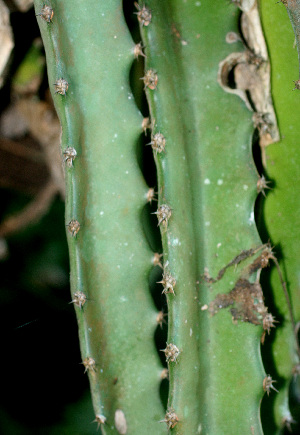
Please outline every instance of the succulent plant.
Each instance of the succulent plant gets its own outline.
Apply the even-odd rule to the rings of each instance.
[[[262,31],[258,6],[256,0],[214,1],[149,0],[142,2],[58,0],[35,1],[36,13],[45,46],[50,87],[62,128],[62,160],[65,166],[66,192],[66,225],[71,267],[71,291],[78,322],[83,366],[89,377],[96,421],[103,434],[157,434],[170,432],[180,434],[259,434],[292,425],[293,419],[288,406],[289,380],[299,372],[299,350],[295,328],[300,314],[297,252],[300,230],[296,217],[300,207],[295,191],[288,192],[299,158],[299,151],[293,147],[293,156],[282,151],[285,140],[291,148],[297,134],[297,94],[289,91],[283,97],[279,85],[282,61],[287,63],[284,73],[289,73],[292,64],[291,39],[278,51],[273,36],[287,17],[277,19],[278,26],[271,25],[270,16],[285,13],[283,6],[261,1],[261,15],[271,60]],[[275,422],[261,424],[260,407],[264,393],[271,397],[277,392]],[[154,339],[166,319],[163,310],[166,300],[168,332],[165,347],[157,348]],[[273,260],[271,296],[260,282],[261,273]],[[261,350],[265,345],[276,364],[274,375],[263,366]],[[156,185],[148,185],[145,167],[152,165],[154,157],[157,175]],[[134,7],[140,34],[123,14],[125,9]],[[160,395],[162,379],[169,378],[167,406]],[[147,99],[146,109],[139,89],[142,83]],[[144,60],[145,71],[138,76],[138,72]],[[162,244],[155,239],[158,226]],[[277,260],[277,252],[282,253],[282,262]],[[289,181],[281,181],[283,172]],[[272,92],[270,75],[272,65]]]

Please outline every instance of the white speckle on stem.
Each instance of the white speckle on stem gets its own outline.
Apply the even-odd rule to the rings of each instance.
[[[222,185],[223,184],[223,180],[222,179],[218,179],[217,182],[218,185]]]
[[[249,222],[250,225],[254,224],[255,221],[254,216],[254,212],[252,211],[250,215]]]
[[[206,178],[204,181],[205,186],[206,185],[209,185],[211,183],[210,180],[211,179]]]

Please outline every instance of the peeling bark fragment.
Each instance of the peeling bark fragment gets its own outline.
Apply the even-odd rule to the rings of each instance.
[[[259,283],[250,283],[247,279],[241,278],[237,281],[233,290],[226,294],[218,294],[215,299],[209,305],[209,311],[213,316],[221,309],[233,306],[230,311],[234,320],[238,320],[258,325],[263,323],[262,322],[263,317],[267,310],[264,304],[264,299],[262,289]]]
[[[267,49],[262,30],[256,0],[242,0],[240,7],[243,12],[241,19],[241,30],[242,34],[241,41],[244,41],[246,51],[232,53],[219,63],[219,68],[218,81],[223,89],[227,92],[236,94],[242,99],[250,110],[262,114],[268,114],[268,128],[263,128],[259,129],[260,139],[260,146],[262,147],[263,159],[265,165],[265,158],[263,148],[270,144],[279,140],[279,133],[275,113],[272,102],[270,84],[270,65],[268,57]],[[229,78],[229,77],[234,77],[234,85]]]

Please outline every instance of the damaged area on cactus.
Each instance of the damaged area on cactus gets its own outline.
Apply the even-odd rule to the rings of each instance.
[[[222,88],[227,92],[238,95],[245,103],[249,110],[254,111],[254,124],[258,129],[260,136],[260,146],[264,147],[279,140],[279,132],[275,113],[271,96],[270,65],[266,45],[260,23],[257,2],[250,0],[241,4],[242,13],[241,20],[242,41],[245,47],[244,52],[237,52],[229,54],[219,65],[218,81]],[[234,85],[230,84],[229,76],[234,78]],[[227,43],[234,42],[230,38]],[[263,162],[265,165],[265,156],[263,155]]]
[[[232,306],[230,312],[234,321],[239,320],[243,322],[248,322],[257,325],[262,324],[263,317],[267,310],[264,304],[264,299],[262,289],[260,283],[250,283],[247,279],[241,278],[236,283],[234,289],[228,293],[222,294],[218,294],[214,300],[209,305],[208,310],[212,316],[219,312],[219,310]]]
[[[63,95],[65,96],[68,90],[69,84],[66,79],[60,78],[54,83],[55,89],[55,93],[58,94]]]
[[[268,259],[273,258],[273,255],[271,247],[268,243],[259,246],[255,248],[251,248],[247,250],[243,250],[232,260],[224,267],[219,271],[216,278],[211,277],[208,272],[208,270],[204,270],[203,279],[208,283],[215,283],[220,280],[221,280],[227,270],[228,269],[233,266],[238,266],[242,262],[247,259],[253,256],[262,250],[262,254],[249,265],[245,270],[243,274],[244,277],[248,277],[259,269],[267,266],[266,261]]]

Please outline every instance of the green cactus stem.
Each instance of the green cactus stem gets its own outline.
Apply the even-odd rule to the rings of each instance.
[[[277,386],[274,374],[265,372],[261,357],[261,342],[276,324],[276,320],[265,304],[264,291],[259,282],[261,272],[274,256],[270,244],[262,244],[255,224],[254,206],[258,193],[264,194],[269,182],[255,168],[252,153],[253,131],[259,132],[263,163],[266,158],[265,147],[279,138],[270,92],[270,66],[255,0],[228,1],[222,0],[211,1],[153,0],[135,3],[142,41],[135,45],[125,22],[121,1],[52,0],[48,4],[35,0],[36,12],[46,50],[50,86],[62,126],[62,159],[65,165],[67,199],[66,204],[66,227],[70,253],[72,298],[78,319],[83,369],[89,376],[96,419],[103,434],[157,434],[171,432],[175,434],[263,434],[259,407],[264,395],[276,394]],[[151,130],[151,145],[157,169],[158,206],[155,212],[162,239],[163,255],[152,253],[142,227],[142,212],[147,201],[152,202],[156,189],[148,187],[139,168],[136,147],[141,133]],[[167,409],[163,409],[159,393],[161,379],[166,376],[154,344],[155,329],[164,321],[164,314],[155,309],[149,286],[149,273],[154,265],[162,265],[161,291],[168,303],[168,342],[160,349],[168,367],[169,393]],[[137,55],[145,56],[145,70],[142,77],[149,107],[150,119],[144,119],[137,107],[129,85],[130,68]]]
[[[62,126],[62,151],[65,168],[67,198],[66,203],[66,222],[71,264],[71,290],[78,321],[83,366],[89,377],[96,419],[104,434],[127,433],[166,433],[165,428],[157,422],[164,416],[159,394],[162,368],[154,343],[154,333],[157,326],[157,313],[149,291],[148,274],[152,267],[152,253],[144,236],[140,216],[147,199],[148,188],[139,169],[135,152],[136,143],[142,131],[141,125],[143,118],[135,105],[128,81],[129,71],[134,58],[134,45],[124,19],[121,1],[113,0],[108,2],[71,0],[63,1],[53,0],[45,6],[41,0],[35,0],[35,8],[46,50],[50,88]]]
[[[260,326],[267,315],[260,286],[257,281],[253,282],[253,273],[262,265],[244,267],[255,259],[256,248],[261,243],[255,226],[253,209],[259,179],[253,164],[251,152],[251,140],[253,129],[251,114],[240,100],[224,92],[218,81],[225,87],[226,71],[234,54],[237,65],[256,78],[257,70],[262,68],[265,78],[268,67],[267,57],[259,64],[252,67],[249,52],[238,37],[231,46],[226,41],[228,34],[238,34],[239,9],[220,0],[212,8],[210,2],[163,2],[149,0],[146,5],[140,3],[138,14],[146,57],[145,85],[152,121],[152,142],[158,175],[159,206],[157,211],[163,242],[165,267],[163,283],[168,302],[168,345],[165,351],[170,373],[170,393],[165,423],[176,433],[262,433],[259,416],[259,408],[264,389],[263,382],[265,376],[260,357],[259,343],[262,330]],[[214,285],[208,276],[216,276],[235,257],[237,269],[229,268]],[[263,57],[265,48],[255,46],[251,52],[253,58]],[[158,134],[165,139],[162,153],[154,142]],[[170,346],[176,346],[174,358],[170,357]],[[151,17],[145,26],[143,14]],[[243,418],[236,418],[236,412],[243,414]],[[248,302],[244,301],[246,294],[250,295]],[[163,214],[167,206],[171,212]],[[232,307],[231,312],[221,308]],[[227,303],[221,303],[227,296]],[[244,17],[250,21],[249,14]]]
[[[281,140],[265,148],[267,173],[272,182],[272,190],[268,193],[263,212],[263,220],[260,224],[267,232],[280,256],[280,264],[290,301],[292,317],[276,270],[272,270],[269,279],[273,292],[272,296],[274,305],[278,313],[277,317],[280,323],[276,329],[275,337],[269,350],[272,360],[271,364],[276,366],[277,373],[276,378],[278,382],[276,386],[280,391],[275,400],[274,413],[277,427],[292,429],[298,417],[291,414],[289,399],[290,383],[299,379],[299,346],[294,328],[296,324],[300,319],[299,276],[299,244],[300,232],[299,215],[300,211],[299,198],[295,191],[294,187],[300,184],[299,167],[300,163],[299,142],[299,121],[300,105],[299,92],[296,88],[293,92],[293,80],[297,89],[297,74],[298,66],[296,50],[294,46],[295,35],[299,53],[299,6],[299,1],[286,1],[276,5],[262,1],[261,6],[262,21],[272,65],[272,93],[281,133]],[[265,357],[266,364],[270,364],[269,358]],[[292,23],[291,27],[288,17],[288,13]],[[269,433],[275,433],[275,428]],[[273,26],[277,22],[280,26]]]

